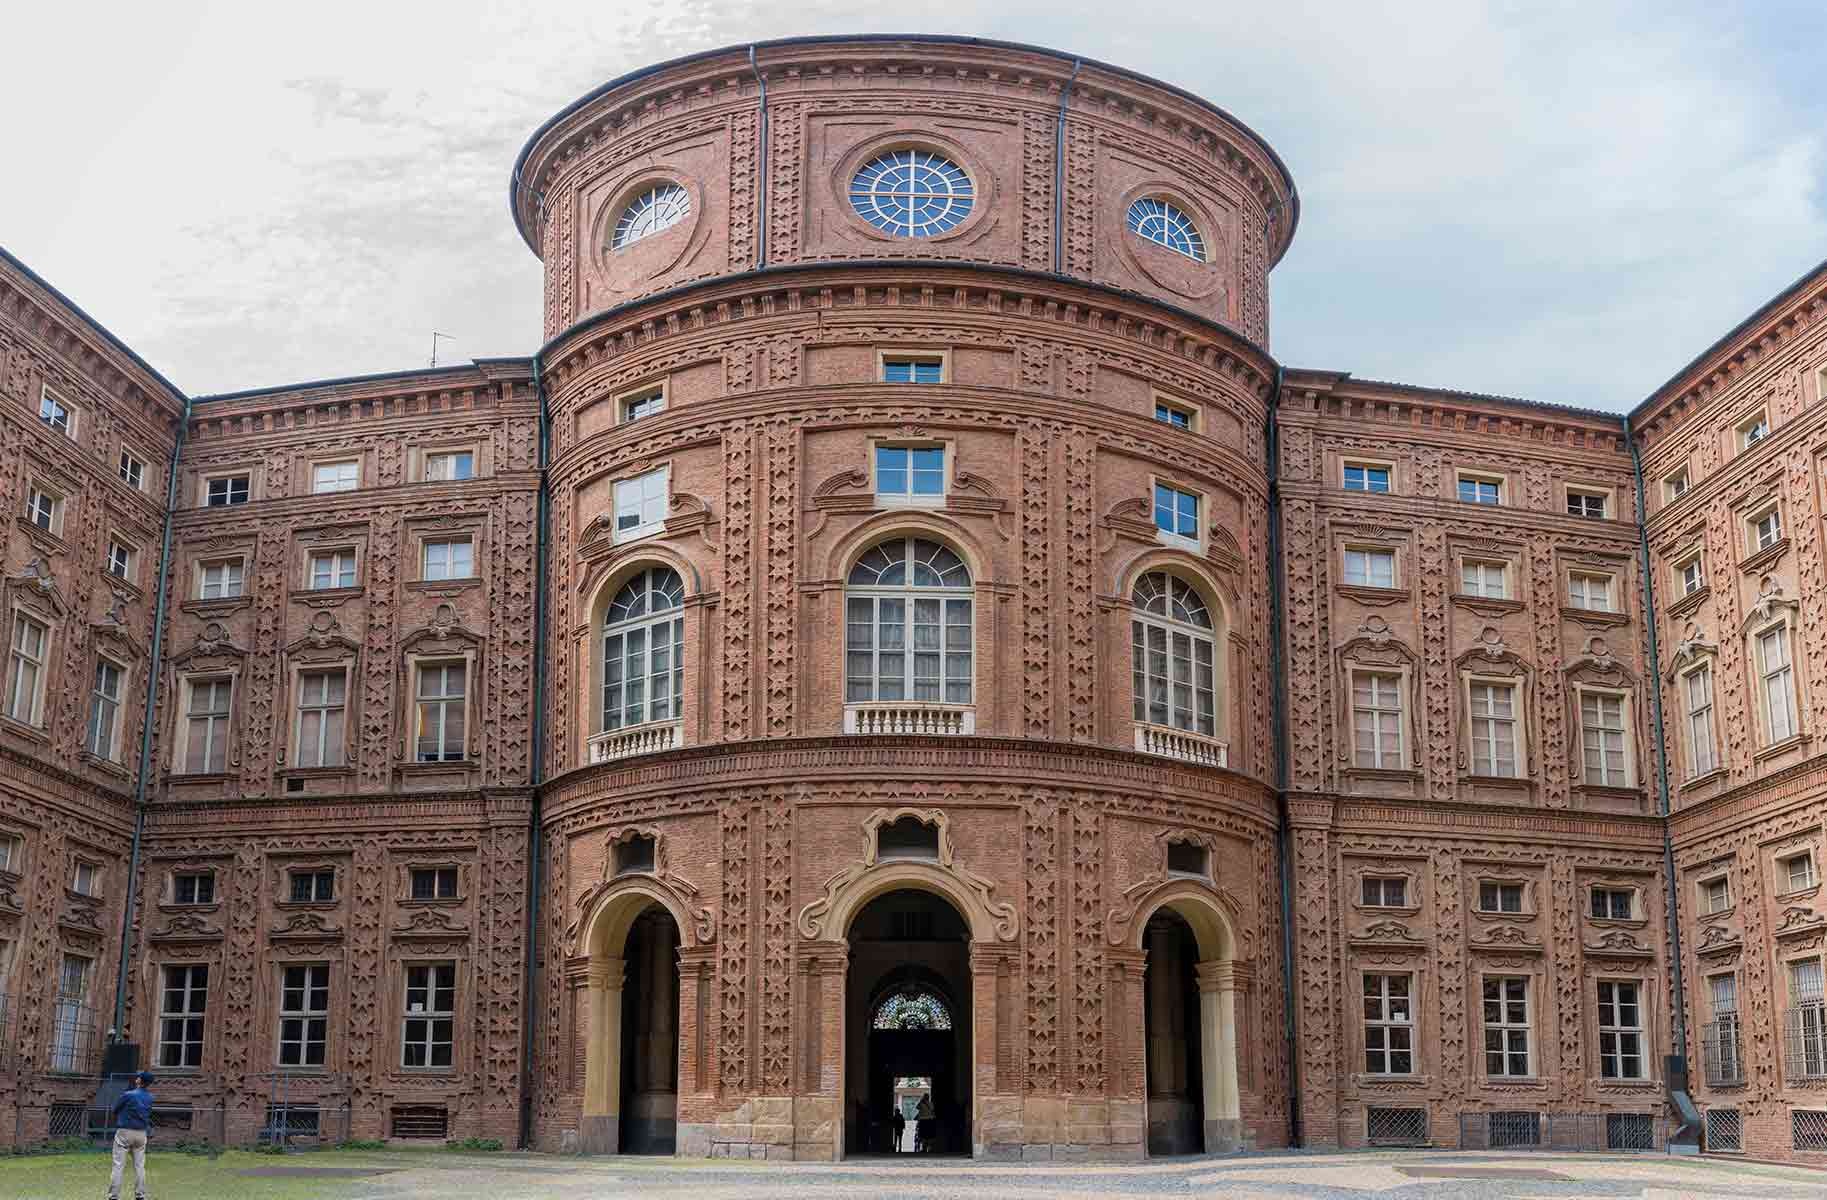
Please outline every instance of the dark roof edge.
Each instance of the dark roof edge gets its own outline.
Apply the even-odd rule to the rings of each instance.
[[[1291,243],[1300,215],[1300,196],[1288,167],[1271,145],[1255,130],[1213,102],[1186,89],[1133,70],[1099,60],[1033,44],[980,37],[933,34],[835,34],[778,38],[718,47],[651,64],[608,81],[570,103],[540,125],[527,139],[514,161],[509,184],[510,215],[528,247],[538,256],[539,247],[521,224],[516,199],[523,167],[533,147],[554,127],[604,95],[650,75],[724,55],[789,46],[808,45],[915,43],[933,45],[962,45],[1033,53],[1070,62],[1079,62],[1168,92],[1207,110],[1240,131],[1268,156],[1280,173],[1289,194],[1290,223],[1283,250]]]
[[[467,364],[399,370],[306,381],[193,397],[194,404],[253,398],[281,393],[422,376],[435,376],[477,372],[485,364],[526,364],[530,367],[532,360],[529,356],[505,356],[473,359]]]
[[[43,289],[168,390],[181,406],[188,404],[188,398],[185,392],[155,368],[98,320],[1,245],[0,258],[18,270]]]
[[[1818,263],[1759,307],[1681,368],[1643,400],[1628,411],[1628,415],[1633,421],[1647,409],[1665,399],[1670,389],[1692,373],[1707,360],[1742,336],[1752,327],[1792,300],[1807,284],[1827,271],[1827,258]]]
[[[1288,367],[1288,375],[1308,374],[1330,376],[1338,385],[1348,381],[1358,384],[1412,393],[1423,393],[1539,409],[1623,424],[1624,413],[1509,396],[1449,388],[1356,377],[1349,372],[1310,368]]]

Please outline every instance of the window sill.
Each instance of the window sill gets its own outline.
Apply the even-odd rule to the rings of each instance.
[[[1196,554],[1203,553],[1203,546],[1199,539],[1176,534],[1160,529],[1157,525],[1156,530],[1158,542],[1169,547],[1183,550]]]
[[[1811,735],[1805,731],[1763,747],[1753,752],[1754,761],[1762,761],[1779,756],[1804,746],[1811,740]]]
[[[234,773],[223,771],[217,772],[169,772],[166,778],[169,782],[177,784],[194,784],[231,781],[238,777]]]
[[[318,778],[351,775],[356,771],[356,765],[352,763],[343,765],[282,767],[275,773],[278,778]]]
[[[422,906],[429,907],[457,907],[462,905],[465,898],[461,896],[455,897],[423,897],[419,898],[405,897],[400,899],[395,902],[404,907]]]
[[[332,911],[340,908],[340,900],[326,900],[299,901],[289,900],[272,900],[273,908],[291,911],[304,911],[308,910],[325,911]]]
[[[209,913],[217,911],[220,907],[220,901],[213,901],[206,903],[183,903],[160,901],[157,906],[159,912],[174,913]]]
[[[1397,906],[1375,905],[1367,905],[1360,902],[1355,906],[1362,911],[1373,914],[1395,916],[1401,915],[1416,916],[1422,911],[1420,905],[1403,905]]]
[[[1418,781],[1422,774],[1419,770],[1404,768],[1384,768],[1364,766],[1349,766],[1342,769],[1342,773],[1349,777],[1398,781]]]
[[[1350,598],[1373,607],[1381,607],[1409,600],[1411,594],[1410,589],[1403,587],[1382,587],[1370,585],[1339,583],[1333,586],[1336,594]]]
[[[1738,569],[1743,573],[1753,573],[1774,564],[1786,553],[1790,545],[1790,539],[1786,534],[1764,549],[1754,552],[1739,562]]]
[[[361,597],[364,593],[363,587],[359,586],[328,588],[302,588],[292,593],[292,599],[313,607],[325,608],[339,606],[352,599]]]
[[[1605,928],[1641,929],[1647,928],[1649,923],[1647,918],[1601,918],[1588,915],[1585,920],[1594,927]]]
[[[59,530],[47,529],[23,516],[19,516],[15,519],[18,525],[29,537],[46,540],[59,550],[67,552],[70,548]]]
[[[109,587],[120,589],[128,594],[129,598],[136,601],[144,598],[145,593],[143,587],[138,582],[131,578],[118,575],[105,567],[100,567],[97,572]]]
[[[1420,1073],[1382,1073],[1360,1072],[1351,1075],[1351,1083],[1355,1086],[1385,1087],[1390,1086],[1413,1087],[1427,1087],[1433,1082],[1431,1075]]]
[[[239,596],[224,598],[186,600],[180,603],[179,607],[181,611],[201,617],[225,617],[253,605],[253,596],[245,593]]]
[[[39,742],[48,743],[49,739],[48,731],[37,726],[19,720],[9,716],[0,716],[0,728],[26,738]]]
[[[665,522],[661,522],[640,526],[625,530],[612,530],[611,538],[612,544],[619,545],[658,535],[664,532]]]
[[[1689,778],[1678,785],[1679,790],[1683,792],[1703,786],[1724,778],[1728,772],[1724,766],[1717,766],[1707,771]]]
[[[1710,586],[1703,585],[1679,598],[1665,609],[1666,615],[1672,618],[1686,615],[1699,607],[1710,595]]]
[[[1483,615],[1496,616],[1520,612],[1526,607],[1521,600],[1499,597],[1490,597],[1461,593],[1453,593],[1448,597],[1451,604]]]
[[[483,581],[478,575],[438,580],[427,580],[423,579],[407,581],[404,586],[407,591],[454,595],[469,589],[480,587]]]
[[[104,759],[86,750],[79,752],[79,761],[90,767],[124,779],[131,779],[131,773],[125,766],[112,759]]]
[[[1482,1080],[1482,1086],[1487,1088],[1504,1089],[1545,1090],[1549,1087],[1548,1081],[1536,1076],[1497,1076],[1485,1075]]]
[[[1790,891],[1778,892],[1772,898],[1778,901],[1789,903],[1813,897],[1819,893],[1822,884],[1816,883]]]
[[[1660,1085],[1657,1081],[1646,1078],[1618,1078],[1601,1076],[1590,1081],[1593,1087],[1609,1090],[1620,1090],[1641,1091],[1659,1090]]]
[[[1609,628],[1628,624],[1630,620],[1629,614],[1617,610],[1584,608],[1570,605],[1563,605],[1560,609],[1561,616],[1587,626]]]
[[[949,499],[945,494],[935,495],[906,495],[875,493],[874,498],[875,506],[879,508],[944,508]]]
[[[1532,790],[1535,785],[1533,780],[1525,775],[1499,775],[1467,773],[1459,775],[1460,782],[1482,786],[1506,787],[1521,790]]]

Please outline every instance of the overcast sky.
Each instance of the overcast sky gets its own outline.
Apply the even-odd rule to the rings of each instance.
[[[1155,0],[1140,10],[1079,0],[956,2],[670,0],[666,5],[405,3],[36,5],[8,16],[0,91],[7,157],[0,197],[0,242],[192,394],[424,365],[434,328],[454,335],[441,360],[529,353],[540,341],[540,265],[515,234],[504,199],[513,157],[537,124],[596,84],[647,63],[723,44],[803,33],[950,32],[1038,43],[1124,65],[1203,94],[1257,130],[1287,161],[1303,197],[1301,228],[1273,278],[1272,352],[1285,364],[1608,409],[1627,409],[1770,296],[1827,256],[1827,89],[1820,66],[1827,10],[1821,1],[1758,4],[1312,3],[1301,0]]]

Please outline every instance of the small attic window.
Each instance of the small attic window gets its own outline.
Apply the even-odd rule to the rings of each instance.
[[[656,854],[655,838],[650,835],[635,834],[615,846],[615,874],[650,873],[655,870]]]
[[[917,859],[938,860],[939,854],[937,826],[911,816],[905,816],[877,828],[877,858]]]
[[[1209,875],[1208,852],[1206,848],[1194,842],[1169,842],[1168,847],[1168,868],[1171,873],[1204,876]]]

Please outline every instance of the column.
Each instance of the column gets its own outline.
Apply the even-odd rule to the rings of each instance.
[[[618,1148],[621,1060],[621,1023],[624,962],[619,958],[593,958],[588,966],[587,991],[589,1004],[585,1086],[580,1134],[581,1147],[585,1153],[615,1153]]]
[[[1002,1063],[1014,1063],[1018,1057],[1006,1043],[1016,1035],[1000,1018],[1005,997],[1016,985],[1013,975],[1019,954],[1013,945],[973,941],[970,946],[968,967],[971,980],[971,1136],[973,1157],[1019,1157],[1023,1134],[1023,1112],[1018,1080],[1002,1069]]]
[[[678,1098],[675,1151],[682,1157],[707,1157],[712,1153],[710,1132],[715,1115],[715,1087],[708,1024],[714,1014],[712,987],[715,975],[716,947],[710,944],[678,949],[678,1053],[675,1069]]]
[[[1196,968],[1200,999],[1200,1034],[1203,1059],[1204,1148],[1209,1153],[1238,1149],[1241,1142],[1241,1109],[1238,1083],[1236,1014],[1239,993],[1247,984],[1247,973],[1236,960],[1213,960],[1199,963]]]
[[[1146,968],[1146,952],[1125,946],[1106,948],[1105,958],[1109,976],[1108,1035],[1111,1152],[1113,1156],[1140,1157],[1145,1154],[1146,1124],[1145,1065],[1146,1049],[1144,1039]]]
[[[844,1115],[841,1105],[845,1042],[845,995],[850,948],[847,941],[829,940],[799,944],[800,997],[805,1017],[801,1059],[796,1075],[803,1090],[793,1101],[794,1144],[793,1158],[804,1161],[831,1161],[841,1156],[844,1144]]]

